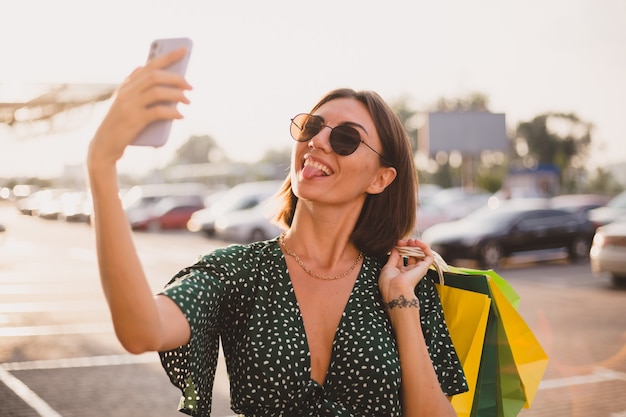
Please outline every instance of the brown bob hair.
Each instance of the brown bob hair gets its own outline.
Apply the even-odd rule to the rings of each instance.
[[[397,171],[396,178],[381,194],[368,194],[359,217],[351,236],[351,240],[358,249],[383,261],[398,239],[408,236],[413,229],[416,219],[417,197],[417,176],[413,161],[413,156],[407,134],[401,122],[395,113],[378,94],[372,91],[356,91],[352,89],[344,88],[334,90],[325,95],[309,112],[314,113],[319,107],[332,100],[343,98],[354,99],[364,104],[373,120],[377,133],[381,140],[384,159],[380,158],[381,164],[394,167]],[[291,227],[298,199],[292,191],[291,180],[289,174],[278,193],[280,202],[274,222],[282,226]]]

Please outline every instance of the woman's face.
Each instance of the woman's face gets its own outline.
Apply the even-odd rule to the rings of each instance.
[[[362,143],[352,154],[343,156],[335,153],[330,144],[331,129],[325,126],[321,131],[307,142],[296,142],[292,155],[291,179],[293,192],[300,199],[337,204],[343,201],[353,201],[360,198],[364,200],[367,193],[376,193],[383,191],[373,184],[382,171],[394,168],[382,167],[378,155]],[[312,114],[322,118],[323,124],[332,128],[347,123],[358,131],[362,140],[378,152],[382,154],[382,145],[373,121],[366,107],[359,101],[349,98],[341,98],[325,103]]]

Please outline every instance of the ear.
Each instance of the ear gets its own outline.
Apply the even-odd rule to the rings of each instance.
[[[380,167],[377,172],[376,176],[375,176],[373,181],[370,185],[365,191],[369,194],[378,194],[384,191],[387,186],[393,182],[397,174],[396,169],[392,167]]]

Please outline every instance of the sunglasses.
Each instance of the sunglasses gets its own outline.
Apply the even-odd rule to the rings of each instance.
[[[387,160],[383,156],[364,141],[362,140],[361,135],[357,129],[347,124],[343,124],[333,127],[326,125],[320,116],[302,113],[291,119],[290,132],[293,139],[299,142],[305,142],[310,140],[320,132],[325,127],[331,129],[330,138],[330,143],[331,147],[335,153],[342,156],[346,156],[354,153],[361,143],[377,154],[387,165],[392,166],[394,165]]]

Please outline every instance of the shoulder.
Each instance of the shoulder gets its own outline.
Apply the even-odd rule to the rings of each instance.
[[[276,239],[243,245],[235,244],[224,247],[218,248],[204,255],[194,264],[181,269],[168,283],[166,287],[177,287],[183,284],[187,287],[196,287],[200,289],[216,288],[240,288],[248,287],[248,284],[257,279],[259,275],[268,275],[275,274],[285,263],[281,263],[282,255]]]
[[[282,253],[278,248],[277,238],[271,240],[256,242],[248,244],[234,244],[216,249],[202,257],[199,262],[208,262],[220,265],[224,265],[240,267],[255,263],[260,260],[265,260],[275,258]]]
[[[243,276],[249,276],[250,273],[258,273],[268,268],[272,269],[281,263],[282,255],[276,238],[274,239],[246,244],[235,244],[216,249],[202,257],[196,265],[212,270],[214,274],[222,278],[231,278]]]

